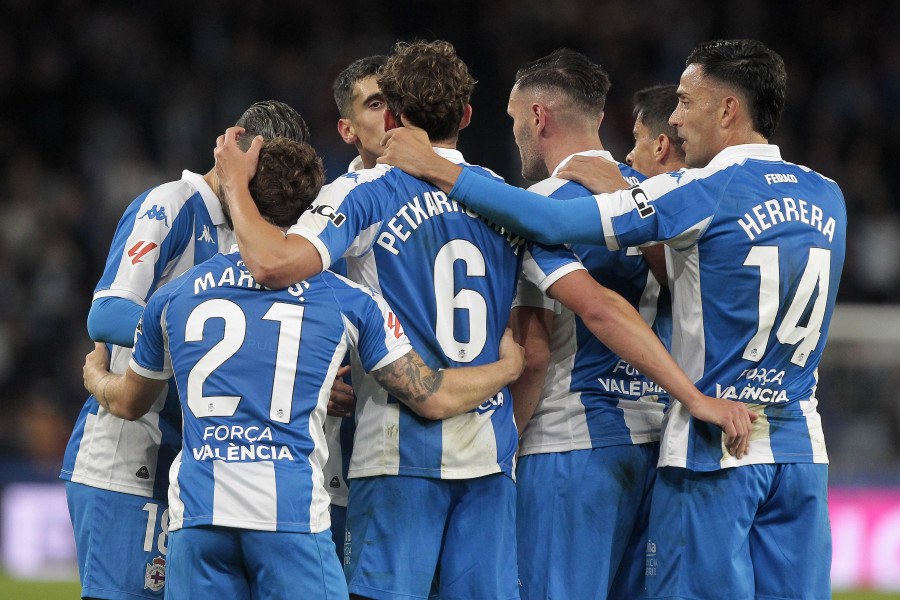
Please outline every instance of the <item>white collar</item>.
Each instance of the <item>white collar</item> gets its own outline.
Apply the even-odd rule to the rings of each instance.
[[[219,199],[217,195],[210,187],[202,175],[186,170],[182,172],[182,180],[187,181],[198,190],[205,204],[213,225],[217,226],[226,224],[225,216]]]
[[[584,156],[598,156],[617,163],[611,154],[611,153],[605,150],[590,150],[586,151],[578,152],[569,156],[559,163],[551,175],[551,177],[557,177],[557,173],[575,156],[581,155]]]
[[[740,144],[727,147],[721,151],[711,160],[707,166],[708,168],[719,169],[751,159],[770,161],[782,161],[778,146],[770,144]]]
[[[358,155],[351,161],[348,167],[347,171],[348,173],[357,171],[362,170],[365,168],[362,157]]]
[[[456,149],[439,147],[433,147],[433,150],[440,156],[456,164],[460,164],[465,162],[463,156],[460,151]]]

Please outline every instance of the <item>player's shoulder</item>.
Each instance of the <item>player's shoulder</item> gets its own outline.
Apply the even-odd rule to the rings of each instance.
[[[374,168],[351,171],[338,177],[330,183],[322,188],[320,194],[320,198],[324,195],[346,194],[350,191],[356,188],[382,179],[392,174],[396,169],[389,165],[378,164]]]
[[[464,162],[459,162],[460,166],[482,176],[497,180],[503,182],[505,182],[504,178],[490,169],[482,166]]]
[[[560,199],[567,199],[592,195],[590,191],[578,182],[556,177],[550,177],[530,186],[528,190],[545,196]]]

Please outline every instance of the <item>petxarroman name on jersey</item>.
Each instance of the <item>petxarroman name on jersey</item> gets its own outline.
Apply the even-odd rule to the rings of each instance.
[[[287,446],[274,444],[271,430],[268,426],[264,427],[254,426],[244,427],[235,425],[229,426],[221,425],[216,427],[210,426],[206,427],[204,431],[203,440],[227,442],[227,446],[206,443],[199,447],[192,448],[193,455],[195,460],[201,460],[214,459],[229,462],[267,460],[295,460]]]
[[[526,243],[525,239],[488,220],[474,211],[449,198],[441,191],[423,192],[421,200],[418,195],[402,206],[397,212],[387,223],[387,228],[391,231],[382,231],[377,240],[378,245],[395,255],[399,254],[400,250],[397,246],[398,242],[403,243],[426,221],[434,217],[452,213],[460,213],[472,218],[480,220],[503,236],[517,254],[522,246]]]
[[[764,231],[783,223],[794,222],[802,222],[818,230],[832,242],[836,227],[836,220],[832,217],[826,217],[822,209],[817,205],[802,199],[785,198],[771,199],[755,206],[741,218],[737,222],[747,235],[751,241]]]

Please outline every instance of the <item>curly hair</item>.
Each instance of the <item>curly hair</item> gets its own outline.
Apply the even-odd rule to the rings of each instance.
[[[393,49],[393,53],[379,73],[377,83],[385,98],[388,110],[398,119],[402,117],[427,132],[432,141],[455,140],[467,105],[470,99],[476,80],[471,76],[465,63],[458,57],[452,44],[441,40],[430,42],[419,41],[411,43],[398,42]]]
[[[260,152],[256,174],[249,184],[249,190],[262,216],[267,220],[280,227],[288,227],[294,224],[302,213],[309,207],[318,194],[325,180],[325,175],[322,161],[310,145],[282,137],[277,137],[264,143]]]

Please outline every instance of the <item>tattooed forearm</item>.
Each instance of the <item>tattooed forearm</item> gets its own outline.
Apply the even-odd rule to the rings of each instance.
[[[440,388],[443,378],[443,372],[433,370],[424,363],[418,353],[411,351],[405,356],[378,370],[373,373],[378,383],[394,396],[417,404],[426,401],[428,397]]]

